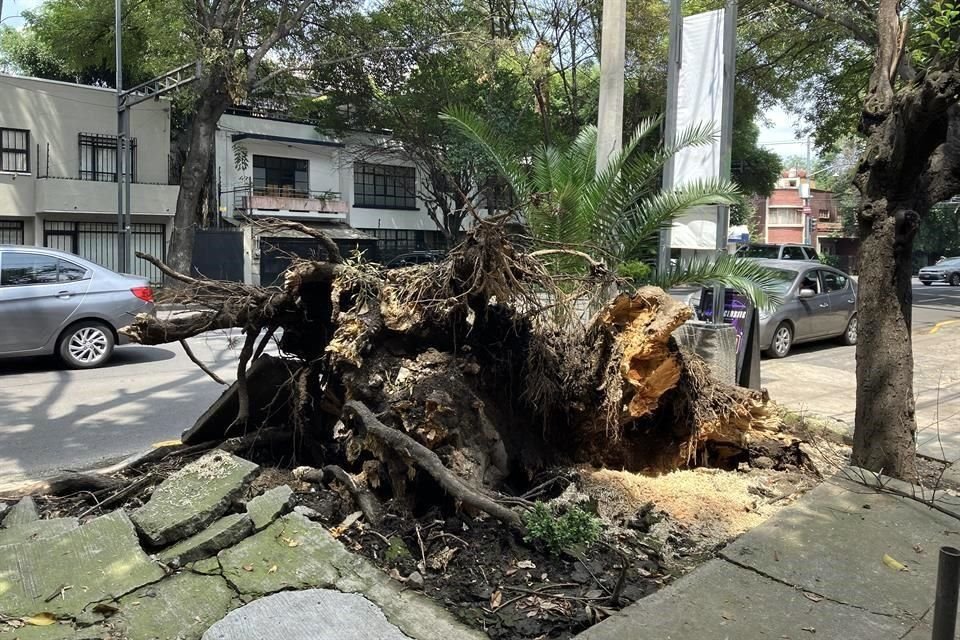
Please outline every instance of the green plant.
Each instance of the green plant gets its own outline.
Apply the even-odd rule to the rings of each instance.
[[[528,542],[542,543],[551,554],[558,555],[566,549],[576,546],[589,546],[598,540],[601,530],[601,520],[577,506],[570,506],[563,514],[558,514],[546,503],[536,502],[532,510],[525,514],[524,523],[527,529],[527,534],[524,539]]]
[[[619,277],[630,281],[636,286],[641,286],[650,282],[653,274],[653,270],[650,265],[638,260],[630,260],[620,264],[617,271]]]
[[[500,175],[509,183],[537,249],[571,248],[591,255],[618,273],[625,262],[648,259],[655,255],[660,231],[693,208],[703,205],[738,204],[741,200],[737,186],[730,181],[717,179],[693,181],[673,191],[660,190],[660,174],[667,161],[682,149],[711,143],[716,136],[711,126],[694,126],[680,133],[674,145],[666,145],[648,139],[660,131],[660,118],[644,119],[619,151],[612,155],[605,170],[596,171],[597,127],[586,126],[567,147],[541,146],[533,150],[514,148],[509,138],[467,109],[453,108],[440,116],[467,137],[488,157]],[[694,270],[683,267],[657,274],[652,283],[667,289],[682,284],[702,285],[719,284],[742,292],[761,308],[779,303],[777,278],[768,270],[748,261],[719,259],[708,263],[698,262]],[[545,262],[557,274],[577,276],[591,268],[580,258],[557,252]]]
[[[839,256],[831,254],[819,253],[819,259],[820,263],[829,266],[836,268],[839,268],[840,264]]]

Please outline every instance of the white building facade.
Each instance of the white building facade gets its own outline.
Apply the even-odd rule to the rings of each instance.
[[[108,267],[115,268],[117,241],[117,126],[116,93],[111,89],[0,74],[0,244],[22,244],[44,246],[69,251]],[[178,187],[169,184],[170,104],[162,99],[143,103],[133,108],[131,118],[133,145],[133,181],[131,199],[133,248],[163,258],[175,210]],[[159,282],[160,274],[145,262],[135,259],[131,270]]]
[[[343,246],[354,246],[367,252],[367,257],[384,261],[408,251],[442,248],[444,241],[418,192],[422,170],[399,150],[391,147],[389,137],[361,133],[341,139],[324,136],[311,124],[287,120],[229,113],[221,117],[216,138],[216,188],[222,220],[244,228],[244,281],[265,285],[276,277],[285,263],[270,263],[272,253],[303,254],[302,249],[312,243],[296,241],[304,234],[290,233],[261,237],[254,223],[259,218],[275,218],[292,220],[324,230]]]

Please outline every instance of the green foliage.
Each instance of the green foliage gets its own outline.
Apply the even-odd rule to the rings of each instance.
[[[601,520],[576,506],[570,506],[563,514],[557,514],[548,504],[537,501],[531,511],[524,514],[524,523],[528,532],[524,539],[528,542],[542,543],[551,554],[559,555],[566,549],[579,546],[590,546],[598,540],[601,532]]]
[[[921,3],[917,18],[914,57],[921,64],[926,63],[935,58],[952,59],[960,53],[960,5],[950,0],[933,0],[928,3]]]
[[[840,268],[840,261],[839,256],[822,252],[818,254],[819,263],[836,268]]]
[[[666,146],[659,142],[659,119],[642,120],[621,150],[613,155],[604,171],[596,172],[596,127],[588,126],[566,147],[540,145],[532,151],[516,148],[511,140],[469,110],[453,107],[441,116],[482,150],[512,188],[534,240],[542,249],[565,246],[588,252],[618,271],[623,262],[648,259],[655,254],[660,230],[694,207],[713,204],[735,205],[741,201],[740,191],[734,183],[722,180],[693,181],[674,191],[661,191],[658,180],[664,163],[681,149],[710,143],[716,137],[711,127],[694,127],[680,133],[675,144]],[[685,282],[693,284],[716,282],[737,288],[759,306],[767,306],[775,297],[775,279],[751,261],[720,259],[713,263],[698,263],[657,277],[666,287]],[[586,267],[577,257],[557,256],[548,264],[555,272],[567,275],[581,274]]]
[[[647,263],[637,260],[629,260],[622,263],[618,266],[618,276],[629,281],[636,286],[641,286],[647,284],[651,281],[653,273],[653,268]]]

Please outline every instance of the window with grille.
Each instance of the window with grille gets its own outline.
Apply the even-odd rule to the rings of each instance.
[[[9,244],[20,245],[24,244],[24,222],[18,220],[8,221],[0,219],[0,245],[5,244]]]
[[[253,186],[255,195],[268,195],[305,198],[309,196],[309,162],[303,159],[253,155]]]
[[[117,136],[100,134],[80,133],[79,137],[80,153],[80,180],[116,182],[118,171],[117,148]],[[131,139],[132,173],[132,180],[136,181],[136,139]]]
[[[416,171],[414,167],[374,164],[358,162],[354,166],[354,192],[355,206],[361,207],[416,210]]]
[[[29,160],[29,139],[30,135],[28,130],[0,128],[0,170],[13,172],[26,173],[30,171]]]
[[[828,209],[819,209],[818,212],[818,218],[822,220],[829,220],[831,216],[830,214],[830,210]]]

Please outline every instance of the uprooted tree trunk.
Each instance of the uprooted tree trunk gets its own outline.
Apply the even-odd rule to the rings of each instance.
[[[679,350],[670,334],[691,316],[690,309],[653,286],[617,296],[588,321],[581,321],[583,292],[605,290],[611,281],[601,264],[591,262],[575,286],[552,276],[538,256],[521,252],[508,243],[501,226],[483,222],[441,263],[383,272],[370,265],[343,262],[332,242],[304,227],[324,242],[330,262],[299,260],[287,271],[282,288],[265,288],[195,279],[171,273],[186,283],[177,296],[202,308],[194,314],[167,319],[141,315],[124,333],[147,345],[181,340],[212,328],[241,327],[250,346],[260,333],[281,328],[280,347],[291,375],[284,423],[296,428],[300,451],[311,451],[313,465],[349,468],[354,486],[340,478],[352,495],[364,490],[414,506],[447,494],[464,509],[484,511],[512,526],[520,522],[515,512],[503,507],[504,493],[517,492],[538,472],[562,462],[586,462],[636,470],[663,471],[712,459],[715,463],[742,453],[753,438],[770,435],[771,413],[761,393],[729,387],[713,379],[702,361]],[[241,402],[237,419],[246,429],[251,410]],[[237,372],[241,400],[246,374],[246,357]]]

